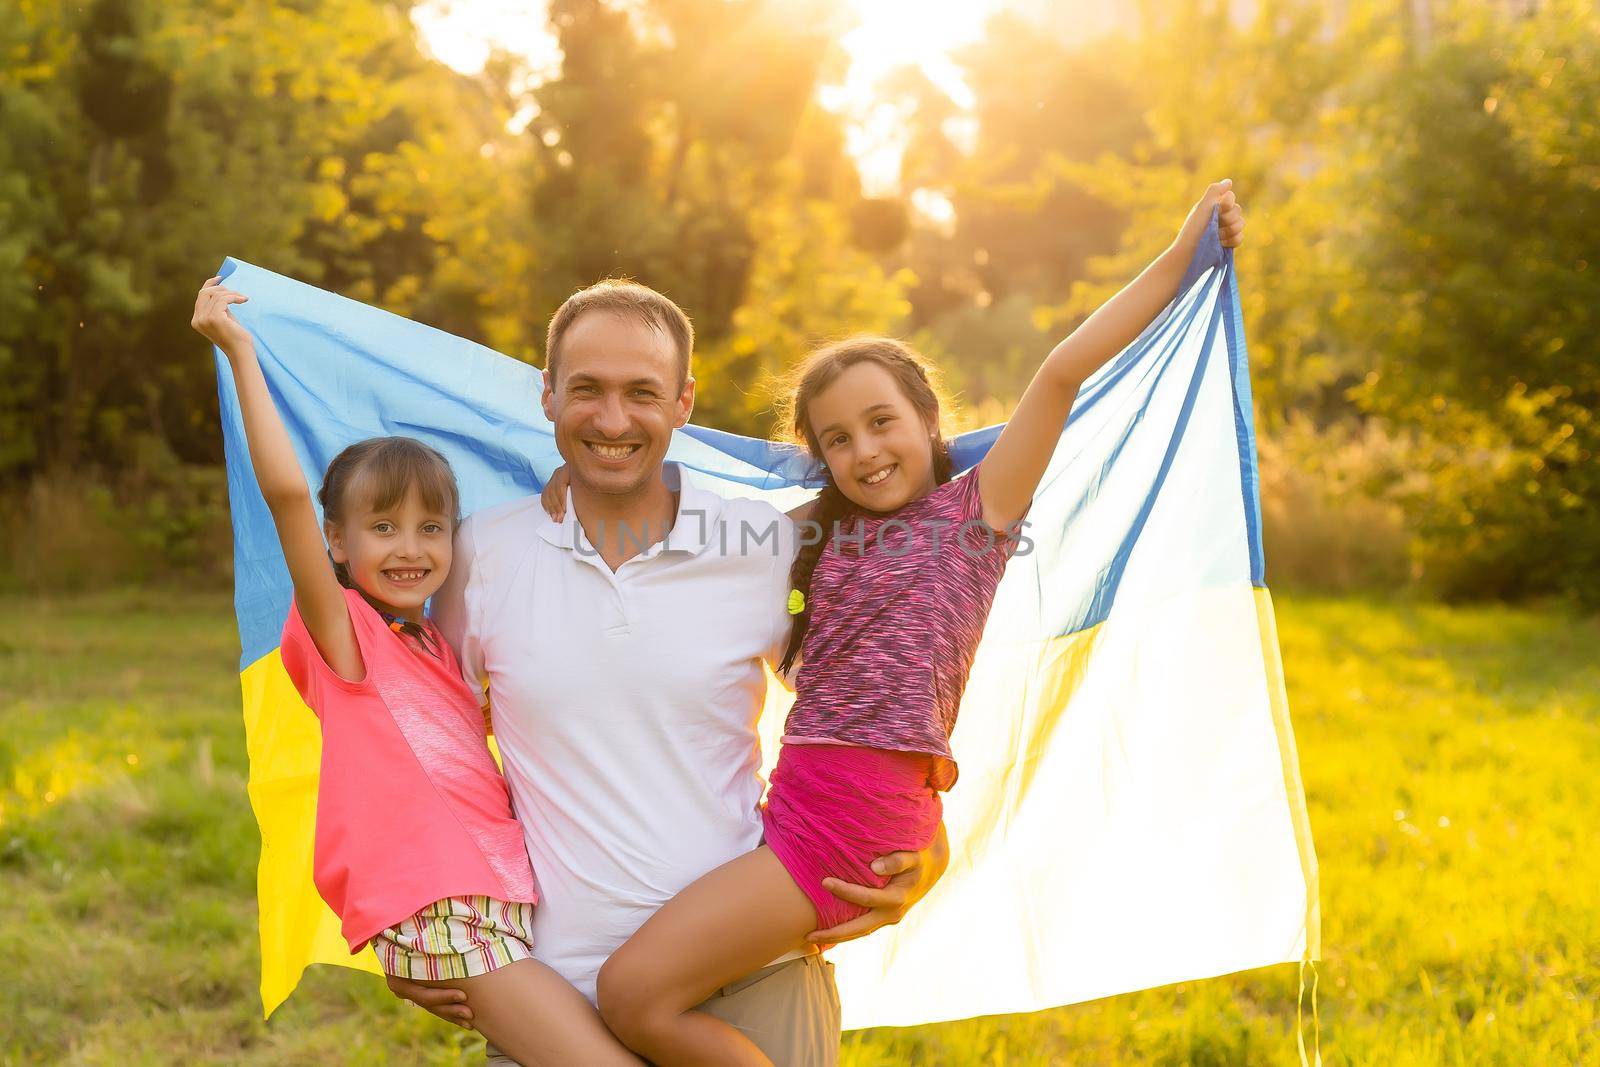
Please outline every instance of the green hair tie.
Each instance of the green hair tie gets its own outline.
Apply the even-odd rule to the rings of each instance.
[[[795,615],[802,614],[805,610],[805,595],[798,589],[791,589],[788,596],[787,607],[788,614]]]

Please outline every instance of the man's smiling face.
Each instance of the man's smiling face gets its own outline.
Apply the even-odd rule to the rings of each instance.
[[[583,312],[562,337],[556,371],[545,376],[544,411],[555,427],[556,442],[573,484],[601,494],[630,495],[644,490],[658,475],[674,429],[686,425],[693,407],[694,381],[683,379],[682,360],[668,334],[634,318],[604,310]]]

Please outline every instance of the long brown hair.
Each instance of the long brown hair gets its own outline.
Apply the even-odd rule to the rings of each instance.
[[[952,475],[952,460],[940,428],[941,403],[935,370],[913,349],[894,338],[867,336],[837,342],[815,351],[801,364],[781,412],[795,439],[806,448],[824,482],[810,520],[821,526],[822,536],[813,544],[802,544],[791,568],[791,586],[802,594],[803,609],[795,618],[781,668],[787,672],[800,654],[812,614],[809,594],[815,569],[837,526],[854,513],[855,507],[834,482],[807,414],[811,401],[851,366],[872,362],[889,371],[901,391],[932,429],[933,472],[936,484],[948,483]]]
[[[372,510],[382,511],[396,506],[415,488],[426,508],[450,517],[452,535],[459,522],[459,490],[449,462],[441,453],[414,438],[392,436],[367,439],[345,448],[330,462],[317,496],[326,522],[342,527],[353,501],[361,498]],[[354,584],[346,564],[334,562],[334,570],[340,585],[357,590],[371,603],[371,598]],[[427,642],[426,631],[418,624],[403,620],[401,632]]]

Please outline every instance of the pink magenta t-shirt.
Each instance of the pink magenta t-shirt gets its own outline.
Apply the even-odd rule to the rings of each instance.
[[[955,784],[957,769],[948,743],[977,648],[1004,568],[1018,546],[1017,539],[990,529],[984,521],[979,486],[980,467],[889,514],[860,513],[841,522],[839,533],[829,539],[815,568],[808,597],[812,614],[803,645],[794,703],[782,739],[787,744],[842,744],[933,755],[930,785],[943,791]]]
[[[481,704],[461,678],[455,653],[430,621],[425,626],[439,655],[394,632],[356,590],[345,589],[345,598],[367,674],[360,683],[344,680],[323,660],[295,605],[291,605],[279,650],[289,678],[321,722],[322,748],[313,873],[320,894],[342,921],[342,932],[355,954],[377,933],[450,896],[483,895],[510,902],[536,902],[536,888],[520,825],[513,813],[508,789],[488,748]]]

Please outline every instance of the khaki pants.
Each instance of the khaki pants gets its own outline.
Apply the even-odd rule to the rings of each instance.
[[[698,1007],[742,1031],[779,1067],[836,1067],[839,1059],[841,1026],[840,1002],[834,980],[833,965],[816,952],[806,957],[772,965],[723,988]],[[491,1067],[510,1067],[514,1063],[491,1046],[486,1049]]]

